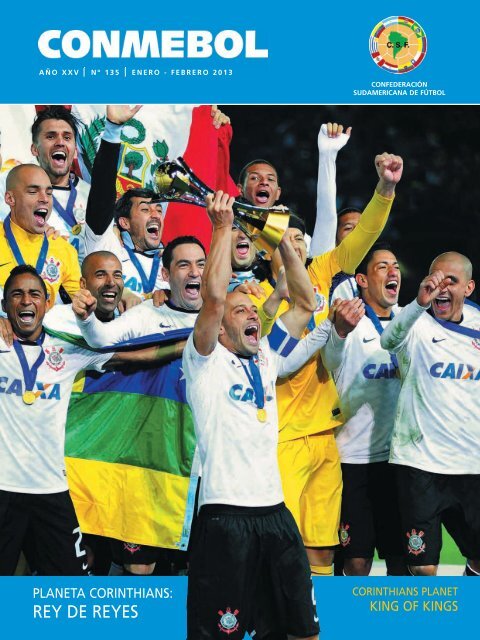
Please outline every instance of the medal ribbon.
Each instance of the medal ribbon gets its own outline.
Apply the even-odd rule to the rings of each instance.
[[[72,178],[70,178],[69,181],[70,192],[66,206],[66,208],[63,207],[54,195],[52,195],[53,203],[55,209],[60,216],[70,228],[71,228],[77,224],[77,222],[73,213],[75,201],[77,195],[77,191]]]
[[[478,340],[480,339],[480,331],[472,328],[463,326],[460,324],[453,322],[444,320],[436,317],[430,307],[427,312],[435,321],[446,329]],[[478,311],[480,311],[480,306],[466,298],[465,305],[472,307]]]
[[[11,217],[10,214],[4,219],[4,227],[6,239],[18,265],[25,265],[26,263],[22,255],[18,244],[11,229]],[[37,273],[42,274],[44,264],[47,256],[49,245],[48,240],[44,232],[42,246],[35,266]]]
[[[149,278],[148,279],[143,268],[134,251],[126,245],[125,248],[142,281],[143,293],[151,293],[154,289],[160,266],[160,256],[158,251],[155,253]]]
[[[370,320],[374,326],[377,332],[381,336],[383,333],[384,329],[377,315],[369,305],[365,304],[365,312],[367,316]],[[397,358],[395,354],[389,353],[391,361],[395,368],[399,369]],[[393,319],[394,315],[392,311],[389,320]]]
[[[42,332],[41,336],[36,342],[37,345],[41,347],[41,352],[37,359],[33,364],[31,368],[29,367],[23,348],[22,344],[18,339],[14,340],[13,345],[21,365],[25,384],[25,391],[32,391],[34,387],[36,380],[38,369],[45,359],[45,354],[42,347],[45,336],[45,332]]]
[[[260,371],[254,360],[254,356],[249,359],[249,371],[241,359],[237,356],[240,363],[254,392],[255,400],[255,404],[258,409],[263,409],[265,404],[265,396]]]

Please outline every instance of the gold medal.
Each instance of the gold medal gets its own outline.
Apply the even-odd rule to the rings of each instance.
[[[263,423],[266,422],[267,418],[267,413],[265,409],[263,408],[257,408],[257,419],[261,422]]]
[[[81,230],[82,230],[82,226],[79,224],[77,224],[73,226],[71,230],[72,232],[72,234],[76,235],[80,234]]]
[[[22,398],[24,403],[28,405],[32,405],[36,400],[36,396],[35,392],[31,390],[26,390],[23,394]]]

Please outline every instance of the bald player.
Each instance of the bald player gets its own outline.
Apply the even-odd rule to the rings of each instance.
[[[475,288],[470,259],[456,251],[440,254],[433,262],[428,275],[420,285],[417,298],[392,320],[382,335],[381,347],[397,354],[402,383],[392,443],[390,461],[396,465],[406,560],[411,574],[424,576],[436,574],[442,542],[441,523],[445,526],[467,560],[465,575],[480,576],[480,308],[467,300]]]
[[[314,308],[314,298],[307,276],[286,235],[282,241],[281,249],[287,272],[293,304],[275,325],[268,337],[260,339],[261,326],[256,307],[246,295],[236,291],[227,295],[230,272],[229,248],[233,218],[233,199],[220,191],[207,198],[207,211],[213,225],[212,242],[202,281],[203,305],[183,355],[183,369],[187,384],[187,396],[193,412],[199,452],[202,464],[202,479],[199,497],[199,518],[191,549],[187,606],[188,615],[187,640],[214,639],[226,634],[234,640],[243,638],[245,631],[255,627],[257,637],[318,639],[318,619],[312,599],[313,590],[303,543],[292,517],[284,505],[276,457],[277,413],[275,398],[275,379],[284,366],[284,360],[297,341]]]
[[[43,169],[33,164],[24,164],[13,168],[7,176],[5,200],[11,211],[0,225],[0,286],[3,286],[12,269],[18,265],[30,264],[34,266],[46,285],[48,296],[48,308],[52,306],[61,287],[71,296],[79,289],[80,272],[77,251],[62,238],[47,237],[46,231],[52,208],[52,185],[49,177]]]

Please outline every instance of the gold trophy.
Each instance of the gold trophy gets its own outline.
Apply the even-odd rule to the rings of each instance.
[[[263,257],[270,258],[280,242],[287,228],[290,214],[288,208],[282,207],[273,207],[267,208],[257,207],[246,202],[235,200],[233,205],[234,217],[234,223],[253,243],[258,251]],[[166,162],[159,165],[154,174],[155,189],[158,195],[157,202],[176,202],[195,205],[205,208],[205,196],[215,192],[199,179],[181,157],[174,161]]]

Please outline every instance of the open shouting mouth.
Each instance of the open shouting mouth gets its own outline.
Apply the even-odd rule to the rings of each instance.
[[[259,331],[260,329],[258,323],[250,323],[246,328],[244,332],[248,344],[254,346],[258,345],[259,339]]]

